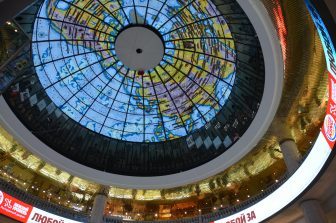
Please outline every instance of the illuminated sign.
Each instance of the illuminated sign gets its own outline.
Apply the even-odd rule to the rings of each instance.
[[[280,2],[279,0],[273,0],[272,2],[274,6],[273,11],[274,19],[276,24],[280,42],[282,50],[283,58],[285,64],[286,66],[287,58],[287,52],[286,54],[287,48],[287,37],[288,33],[284,16],[283,11],[281,7]]]
[[[336,77],[336,61],[335,63],[336,53],[335,48],[330,37],[330,35],[324,23],[316,9],[309,0],[305,0],[306,4],[314,22],[320,37],[324,50],[327,61],[327,67],[330,74],[334,76],[335,79]]]
[[[0,213],[18,221],[22,222],[26,222],[27,219],[31,212],[32,208],[33,207],[20,201],[1,191],[0,192]]]
[[[34,207],[23,202],[1,191],[0,192],[0,214],[2,214],[23,223],[79,223],[81,222],[69,219],[56,215],[50,213]]]
[[[322,19],[316,9],[309,0],[305,0],[308,9],[311,15],[316,27],[322,42],[323,47],[325,54],[327,64],[327,68],[329,72],[329,101],[327,111],[327,115],[326,115],[323,127],[323,133],[327,140],[331,149],[334,147],[336,139],[336,83],[336,53],[335,48],[332,41],[329,33]]]
[[[127,215],[111,215],[114,217],[118,218],[122,218],[124,220],[132,220],[132,217]]]
[[[25,223],[78,223],[80,222],[76,221],[70,219],[64,218],[60,216],[49,213],[40,209],[34,207],[31,213],[27,222]]]
[[[226,223],[239,223],[256,222],[253,220],[257,220],[256,215],[254,211],[250,211],[252,212],[242,213],[239,215],[235,215],[230,218],[232,219],[228,218],[225,220],[223,221]],[[212,221],[211,223],[213,223]]]

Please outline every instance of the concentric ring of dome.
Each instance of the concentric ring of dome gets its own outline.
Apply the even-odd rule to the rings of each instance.
[[[32,48],[33,58],[39,80],[50,98],[65,114],[83,126],[108,137],[133,142],[159,142],[179,138],[194,132],[212,120],[225,104],[231,93],[236,78],[236,56],[235,45],[227,22],[211,1],[206,0],[180,1],[175,0],[163,1],[158,0],[144,1],[140,0],[128,1],[124,0],[116,1],[104,0],[90,1],[68,0],[45,0],[35,20]],[[115,48],[116,36],[127,26],[144,24],[153,28],[161,35],[165,45],[164,57],[158,66],[145,72],[130,69],[122,63],[116,55]]]

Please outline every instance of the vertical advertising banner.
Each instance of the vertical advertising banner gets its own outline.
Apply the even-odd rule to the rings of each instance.
[[[29,205],[12,197],[4,192],[0,191],[0,214],[2,214],[16,220],[20,222],[26,222],[28,219],[32,210],[32,206]]]
[[[328,72],[329,72],[329,98],[326,115],[322,129],[323,134],[328,142],[329,146],[331,149],[334,147],[336,140],[336,60],[335,62],[336,56],[336,51],[329,33],[323,21],[318,12],[310,0],[305,0],[308,9],[310,13],[319,34],[323,47],[326,59]]]

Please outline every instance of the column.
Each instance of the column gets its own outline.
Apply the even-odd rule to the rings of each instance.
[[[105,207],[107,199],[108,191],[108,187],[105,186],[104,185],[96,195],[94,199],[94,201],[91,213],[90,222],[91,223],[103,223],[103,219]]]
[[[324,211],[321,206],[319,201],[315,200],[306,200],[301,203],[300,206],[304,214],[304,218],[306,223],[327,223],[328,221],[324,212]]]
[[[279,142],[280,147],[283,154],[284,160],[287,167],[287,169],[290,174],[294,173],[296,169],[300,166],[300,162],[301,156],[299,152],[296,144],[294,140],[292,139],[286,139]]]
[[[280,148],[282,152],[287,169],[289,173],[290,174],[294,173],[296,169],[300,166],[300,163],[301,157],[296,144],[292,136],[291,131],[288,127],[286,123],[286,120],[278,119],[273,122],[271,127],[270,129],[270,133],[277,137],[279,144]]]

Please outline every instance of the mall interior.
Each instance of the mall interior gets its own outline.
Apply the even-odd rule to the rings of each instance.
[[[336,162],[334,150],[336,139],[336,0],[0,0],[0,223],[143,223],[147,222],[168,223],[258,223],[336,223]]]

